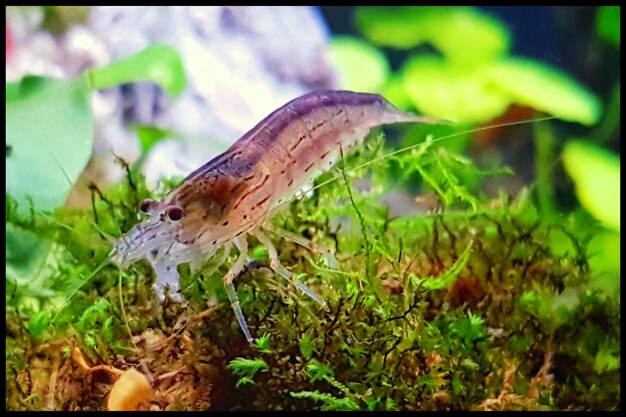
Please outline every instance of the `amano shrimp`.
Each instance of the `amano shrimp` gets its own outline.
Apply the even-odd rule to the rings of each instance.
[[[239,256],[223,278],[226,291],[239,324],[248,341],[252,338],[239,304],[233,281],[244,268],[248,257],[247,235],[252,235],[267,247],[271,270],[290,281],[320,304],[324,304],[324,300],[298,280],[293,280],[290,272],[280,264],[276,249],[263,231],[271,230],[267,220],[274,210],[289,200],[320,173],[331,168],[343,153],[357,145],[373,127],[402,122],[434,123],[438,121],[401,111],[380,95],[345,91],[328,91],[307,94],[292,101],[271,113],[224,152],[196,170],[160,201],[144,200],[139,208],[149,216],[147,220],[135,226],[115,244],[109,258],[121,268],[144,258],[151,264],[157,276],[155,292],[162,300],[166,285],[175,296],[180,289],[177,265],[190,262],[192,272],[219,250],[223,249],[217,266],[226,260],[233,246],[239,250]],[[285,231],[277,231],[283,236],[309,248],[314,247],[307,239]]]

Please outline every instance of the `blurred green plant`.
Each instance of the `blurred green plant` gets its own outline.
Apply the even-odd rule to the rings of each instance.
[[[369,91],[380,91],[388,80],[390,73],[390,67],[386,57],[380,50],[366,42],[355,37],[343,36],[334,36],[331,41],[331,58],[335,64],[338,72],[340,85],[347,90],[368,92]]]
[[[166,45],[152,45],[139,53],[101,68],[87,70],[82,76],[72,80],[59,80],[42,77],[26,76],[19,82],[6,85],[7,191],[17,202],[17,209],[25,214],[31,206],[42,211],[51,211],[61,206],[87,163],[92,152],[94,129],[90,100],[90,95],[93,90],[105,89],[121,84],[137,81],[148,80],[158,84],[169,94],[178,95],[185,86],[185,77],[182,63],[176,51]]]
[[[85,167],[91,155],[93,140],[93,116],[91,111],[90,98],[91,87],[86,77],[80,77],[75,80],[56,80],[39,77],[27,76],[18,83],[7,84],[6,97],[6,125],[7,147],[10,151],[6,158],[7,167],[6,190],[18,203],[17,210],[27,213],[31,204],[38,210],[51,211],[63,204],[73,185]]]
[[[409,49],[422,44],[431,44],[456,65],[469,66],[494,60],[507,54],[510,48],[511,40],[508,28],[496,18],[469,7],[448,6],[450,7],[359,7],[356,13],[356,26],[366,37],[376,44],[401,49]]]
[[[239,386],[253,383],[253,379],[255,374],[260,371],[267,371],[269,368],[266,362],[262,359],[250,359],[238,357],[231,361],[228,366],[233,374],[240,376],[236,386]]]
[[[156,83],[169,95],[176,96],[182,92],[186,85],[186,81],[183,64],[177,51],[171,47],[166,45],[154,44],[127,58],[116,61],[102,68],[87,70],[86,75],[90,78],[91,88],[100,90],[123,84],[140,81],[150,81]]]
[[[589,249],[591,254],[589,262],[592,269],[595,284],[609,292],[619,291],[620,285],[620,220],[621,214],[620,169],[620,161],[619,157],[608,151],[584,140],[572,139],[565,144],[563,155],[563,163],[566,171],[573,180],[577,197],[582,207],[605,227],[595,234],[589,243]]]
[[[619,48],[620,46],[620,26],[621,28],[620,19],[621,21],[620,14],[621,6],[600,6],[597,13],[596,20],[596,32],[599,37],[611,43]]]
[[[620,158],[612,153],[583,140],[576,140],[572,139],[566,143],[563,152],[563,163],[567,172],[573,180],[576,187],[576,194],[582,206],[606,227],[619,233],[620,229]]]
[[[356,26],[369,41],[378,46],[407,50],[426,45],[433,47],[440,55],[418,50],[411,54],[399,71],[386,77],[389,66],[378,51],[363,41],[355,38],[338,37],[331,45],[334,61],[347,88],[367,87],[371,90],[380,92],[401,107],[414,107],[424,114],[467,124],[487,122],[501,115],[513,104],[525,105],[565,120],[590,125],[597,123],[601,113],[600,102],[593,94],[559,70],[535,60],[510,56],[511,36],[508,28],[498,19],[470,7],[359,7],[356,11]],[[375,75],[369,83],[365,80],[370,70]],[[382,86],[380,80],[385,78],[387,82]]]
[[[166,45],[153,45],[133,56],[116,62],[105,67],[88,70],[76,79],[62,80],[31,76],[27,76],[18,82],[6,84],[6,123],[7,151],[6,155],[7,171],[6,181],[7,257],[6,272],[7,286],[15,290],[13,294],[21,300],[12,300],[17,305],[29,305],[37,312],[36,299],[49,299],[57,294],[43,283],[56,271],[49,254],[59,246],[48,238],[36,235],[25,229],[33,225],[36,213],[52,212],[63,205],[70,191],[85,167],[92,153],[94,128],[91,100],[92,91],[134,81],[147,80],[155,82],[171,95],[179,94],[185,86],[185,76],[181,61],[176,51]]]
[[[134,131],[138,138],[141,147],[142,157],[145,157],[154,145],[163,139],[176,136],[176,132],[169,129],[163,129],[153,125],[144,125],[136,124],[129,127]]]

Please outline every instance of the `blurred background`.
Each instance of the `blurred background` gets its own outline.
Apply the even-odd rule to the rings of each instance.
[[[551,6],[526,6],[522,7],[500,6],[477,6],[476,9],[493,16],[504,22],[511,32],[513,41],[511,47],[512,54],[529,57],[550,63],[562,69],[604,97],[609,97],[613,87],[610,82],[618,79],[620,73],[619,54],[615,54],[611,42],[603,42],[597,31],[598,6],[557,7]],[[355,24],[355,6],[338,7],[332,6],[322,6],[320,10],[331,32],[337,35],[359,36],[360,34]],[[399,68],[409,53],[401,50],[384,49],[392,68]]]

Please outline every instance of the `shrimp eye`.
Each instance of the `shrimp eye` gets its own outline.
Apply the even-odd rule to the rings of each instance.
[[[166,209],[166,213],[170,220],[174,221],[178,221],[182,218],[184,213],[183,209],[179,206],[171,206]]]
[[[150,199],[151,198],[146,198],[141,202],[139,207],[142,212],[147,213],[148,213],[148,211],[154,203],[154,200]]]

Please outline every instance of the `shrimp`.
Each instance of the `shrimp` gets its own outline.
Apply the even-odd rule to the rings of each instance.
[[[307,94],[288,103],[273,112],[237,141],[226,151],[190,174],[179,187],[174,189],[160,201],[144,200],[139,208],[148,215],[148,219],[134,227],[116,243],[109,259],[122,268],[141,259],[146,259],[152,266],[157,276],[155,292],[162,300],[166,287],[180,301],[177,265],[189,262],[192,271],[197,270],[203,261],[224,249],[218,264],[224,262],[235,245],[240,255],[223,278],[226,291],[237,319],[248,342],[252,340],[232,282],[244,268],[248,257],[247,235],[252,235],[268,248],[271,269],[322,305],[324,300],[298,280],[292,278],[292,274],[279,263],[277,251],[264,231],[272,230],[267,221],[272,212],[290,199],[320,173],[331,168],[343,153],[357,145],[373,127],[402,122],[436,123],[440,121],[400,111],[380,95],[345,91],[327,91]],[[323,252],[332,260],[332,255],[303,238],[287,231],[274,230],[283,236],[309,248]]]

